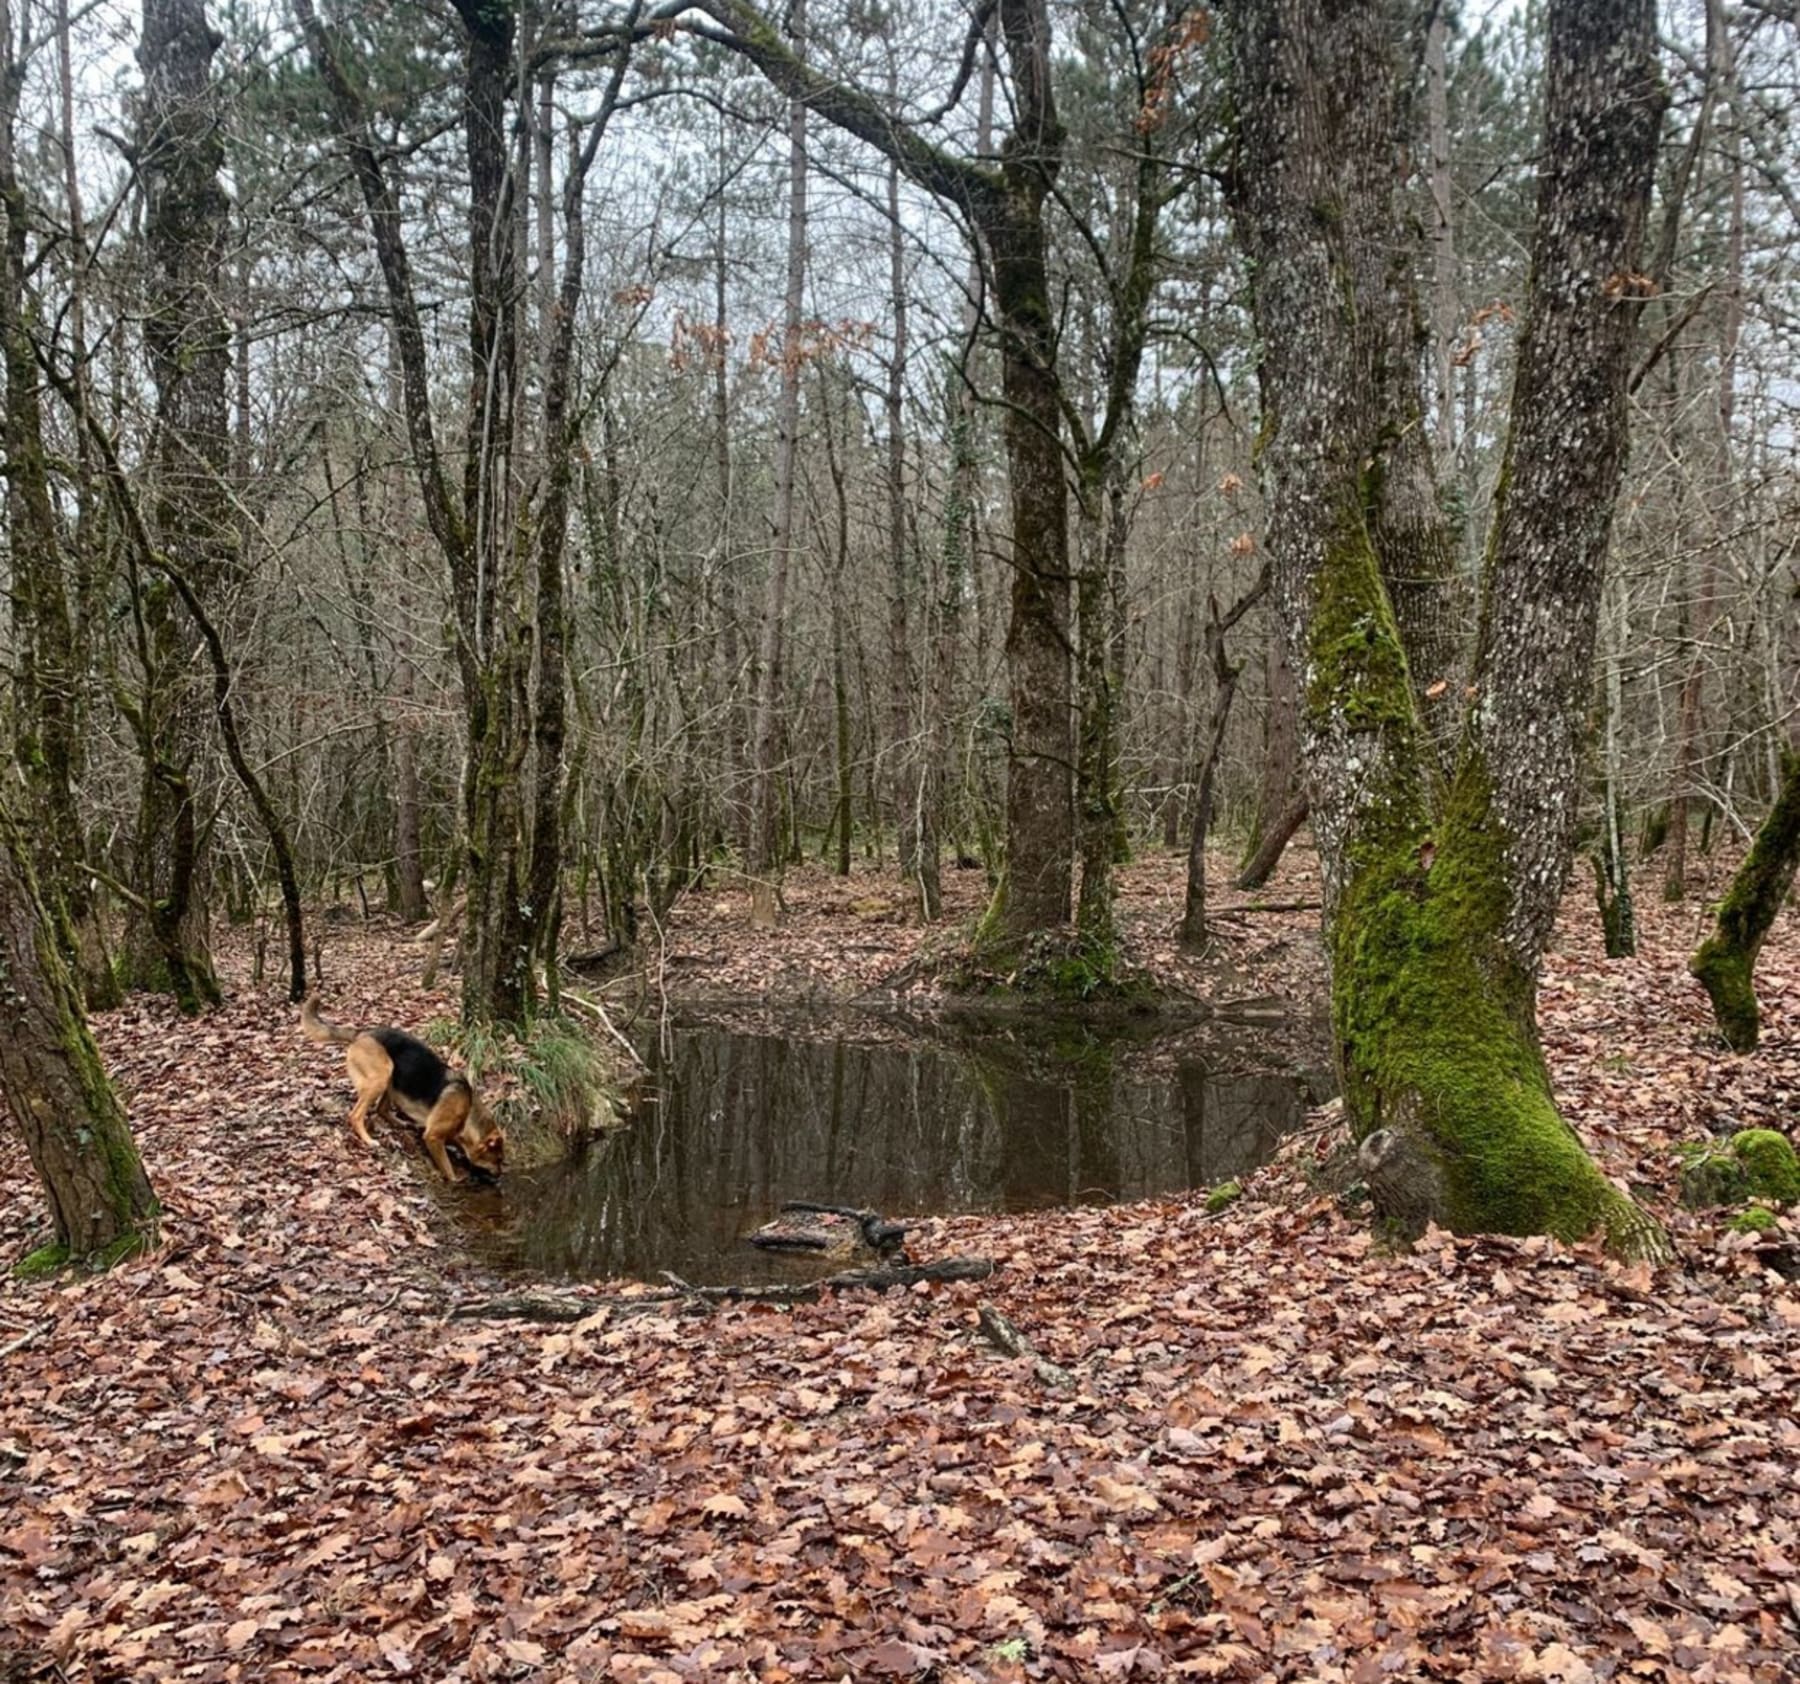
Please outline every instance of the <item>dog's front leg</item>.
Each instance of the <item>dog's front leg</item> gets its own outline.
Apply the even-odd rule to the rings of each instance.
[[[435,1165],[446,1181],[453,1184],[464,1180],[463,1173],[451,1162],[446,1150],[446,1142],[455,1136],[461,1123],[460,1112],[440,1102],[427,1119],[423,1133],[424,1144]]]

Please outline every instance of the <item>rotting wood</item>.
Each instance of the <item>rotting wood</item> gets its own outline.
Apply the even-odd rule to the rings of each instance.
[[[856,1224],[858,1241],[870,1251],[893,1260],[903,1248],[906,1232],[905,1225],[887,1220],[876,1210],[803,1200],[789,1200],[780,1207],[779,1217],[811,1215],[829,1217]],[[827,1251],[850,1236],[825,1229],[810,1233],[791,1225],[784,1229],[778,1221],[749,1236],[749,1243],[762,1249]]]
[[[1029,1359],[1038,1378],[1047,1386],[1059,1389],[1073,1387],[1074,1379],[1069,1371],[1043,1357],[1029,1337],[991,1303],[984,1303],[978,1309],[978,1333],[1002,1355],[1010,1359]]]
[[[1286,913],[1321,910],[1323,902],[1317,899],[1297,899],[1285,901],[1259,901],[1241,905],[1215,908],[1212,915],[1216,917],[1240,916],[1244,917],[1262,914]]]
[[[575,1299],[533,1294],[510,1295],[451,1307],[446,1316],[450,1320],[508,1319],[555,1323],[575,1323],[611,1310],[628,1316],[683,1304],[763,1303],[796,1304],[817,1302],[824,1292],[861,1289],[883,1292],[927,1282],[982,1280],[994,1273],[993,1260],[985,1257],[955,1257],[924,1264],[842,1271],[813,1282],[786,1284],[734,1284],[718,1286],[681,1286],[634,1294]]]

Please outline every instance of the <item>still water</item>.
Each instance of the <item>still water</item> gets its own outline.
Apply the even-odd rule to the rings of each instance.
[[[1217,1184],[1261,1164],[1309,1107],[1329,1097],[1328,1079],[1256,1043],[1200,1042],[1070,1024],[896,1031],[876,1040],[860,1025],[853,1039],[815,1022],[803,1033],[743,1033],[697,1024],[669,1029],[650,1050],[651,1082],[629,1125],[598,1140],[573,1161],[515,1175],[469,1212],[483,1230],[478,1248],[497,1265],[556,1276],[656,1278],[667,1269],[696,1284],[802,1278],[834,1266],[757,1251],[745,1238],[794,1198],[873,1209],[893,1217],[1117,1202]]]

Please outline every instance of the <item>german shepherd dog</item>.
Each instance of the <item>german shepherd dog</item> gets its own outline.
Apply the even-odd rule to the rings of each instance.
[[[497,1177],[504,1168],[504,1134],[465,1076],[451,1070],[437,1054],[416,1038],[394,1028],[347,1029],[318,1015],[316,996],[309,996],[301,1007],[300,1026],[309,1041],[346,1045],[346,1064],[357,1099],[346,1120],[352,1132],[364,1146],[376,1146],[367,1126],[370,1115],[393,1107],[421,1130],[425,1148],[445,1180],[453,1183],[464,1179],[447,1154],[446,1145],[454,1144],[471,1169],[485,1177]]]

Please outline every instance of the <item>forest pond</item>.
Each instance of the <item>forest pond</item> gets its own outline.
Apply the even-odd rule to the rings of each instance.
[[[482,1255],[498,1267],[556,1276],[656,1278],[667,1269],[696,1284],[804,1279],[842,1265],[757,1250],[746,1238],[791,1199],[876,1209],[891,1217],[1119,1202],[1217,1184],[1255,1167],[1331,1088],[1316,1056],[1281,1051],[1292,1032],[1254,1038],[1048,1022],[948,1027],[834,1025],[829,1020],[753,1033],[696,1023],[668,1027],[647,1050],[652,1080],[629,1125],[600,1138],[574,1160],[508,1176],[503,1187],[462,1201]]]

